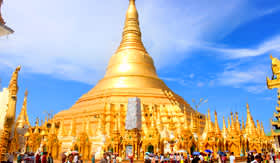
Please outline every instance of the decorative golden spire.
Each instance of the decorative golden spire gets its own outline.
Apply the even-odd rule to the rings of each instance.
[[[261,128],[259,120],[257,120],[257,132],[260,137],[261,135]]]
[[[16,121],[16,128],[23,128],[25,125],[30,126],[30,125],[27,113],[27,100],[28,92],[26,89],[25,93],[23,105],[20,113]]]
[[[265,133],[263,123],[261,121],[261,136],[265,136]]]
[[[231,130],[232,132],[236,132],[235,123],[233,117],[233,113],[231,111]]]
[[[218,122],[217,116],[217,112],[215,110],[215,133],[218,135],[222,134],[221,133]]]
[[[122,39],[121,43],[117,51],[118,52],[129,49],[133,49],[142,51],[146,53],[147,54],[141,39],[141,33],[139,25],[138,14],[135,4],[135,0],[129,0],[129,6],[126,15],[125,25],[123,30]]]
[[[227,129],[229,134],[232,130],[232,128],[230,122],[230,118],[228,116],[228,128]]]
[[[241,130],[240,129],[241,126],[240,125],[238,113],[236,111],[235,116],[235,126],[236,130],[238,133],[239,134]]]
[[[245,126],[244,117],[242,115],[242,131],[245,130]]]
[[[19,72],[21,68],[19,65],[15,70],[12,75],[12,77],[9,84],[9,87],[8,87],[10,91],[10,95],[13,97],[14,96],[16,96],[18,89],[17,80],[18,82],[18,72]]]
[[[246,106],[247,111],[247,115],[246,126],[246,130],[247,134],[254,135],[256,134],[256,127],[250,112],[249,106],[248,102]]]
[[[223,125],[222,134],[225,139],[227,135],[227,131],[226,124],[224,116],[223,117]]]
[[[213,132],[213,125],[211,120],[210,109],[208,109],[208,128],[210,132]]]
[[[14,122],[16,110],[17,95],[18,89],[18,83],[17,85],[18,79],[18,72],[19,72],[21,67],[19,66],[18,66],[13,73],[10,81],[8,89],[9,89],[9,94],[8,109],[6,115],[6,121],[8,128],[11,128]]]

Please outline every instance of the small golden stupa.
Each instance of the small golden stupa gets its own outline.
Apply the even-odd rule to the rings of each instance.
[[[107,151],[112,148],[114,152],[119,152],[109,140],[112,141],[114,134],[124,135],[125,131],[125,124],[127,105],[129,98],[137,97],[141,99],[142,119],[142,130],[139,136],[142,138],[152,136],[147,134],[152,132],[152,129],[158,133],[166,130],[174,132],[174,135],[180,135],[178,128],[186,123],[191,124],[191,114],[197,119],[193,124],[193,129],[198,135],[202,133],[204,126],[204,116],[194,111],[188,103],[181,97],[173,92],[157,75],[153,60],[146,50],[141,39],[141,33],[139,25],[138,14],[135,5],[135,0],[130,0],[128,9],[126,15],[125,23],[122,36],[122,40],[117,50],[110,59],[105,76],[98,82],[94,88],[80,98],[69,110],[65,110],[60,112],[54,116],[54,121],[64,125],[59,137],[62,142],[62,150],[78,147],[78,136],[86,132],[90,146],[91,152]],[[140,145],[141,151],[146,151],[149,145],[153,145],[154,151],[163,152],[163,146],[160,142],[164,140],[159,139],[155,142],[149,141],[144,144]],[[119,141],[118,148],[121,148]],[[162,147],[157,146],[162,145]]]

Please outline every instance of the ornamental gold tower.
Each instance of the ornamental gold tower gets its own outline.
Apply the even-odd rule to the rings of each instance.
[[[94,88],[82,96],[69,110],[65,110],[60,112],[54,116],[54,121],[60,124],[58,138],[61,143],[61,150],[65,151],[69,149],[78,150],[82,152],[85,157],[92,152],[112,151],[121,153],[127,144],[123,144],[125,138],[125,121],[128,99],[130,98],[137,97],[141,99],[142,117],[142,129],[137,135],[140,135],[140,139],[135,135],[131,135],[130,139],[139,139],[139,141],[130,141],[136,143],[131,145],[139,145],[139,150],[134,154],[140,155],[149,150],[156,152],[161,152],[168,147],[164,144],[169,138],[170,134],[177,136],[181,135],[180,126],[186,124],[191,126],[190,130],[195,130],[197,135],[201,134],[204,127],[204,116],[193,110],[185,100],[170,89],[166,85],[157,75],[153,60],[146,50],[142,42],[138,18],[138,14],[135,4],[135,0],[130,0],[123,29],[122,40],[118,48],[111,58],[109,62],[105,76],[98,82]]]

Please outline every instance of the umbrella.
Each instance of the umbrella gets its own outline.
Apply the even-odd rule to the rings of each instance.
[[[149,152],[145,152],[145,155],[149,155],[150,153]]]
[[[257,151],[255,150],[250,150],[249,153],[255,153]]]
[[[193,152],[193,155],[200,155],[200,152]]]
[[[205,152],[208,153],[212,153],[212,151],[208,149],[206,149]]]

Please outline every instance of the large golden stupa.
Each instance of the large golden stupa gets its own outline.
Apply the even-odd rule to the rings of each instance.
[[[115,54],[111,58],[104,78],[98,82],[94,88],[80,98],[70,109],[58,113],[53,118],[42,121],[40,125],[38,118],[34,127],[30,125],[27,114],[27,91],[26,91],[22,109],[15,121],[15,115],[18,89],[17,82],[19,67],[15,71],[12,76],[9,87],[0,92],[0,161],[6,161],[6,152],[36,152],[41,151],[50,152],[55,159],[59,159],[60,153],[75,150],[79,152],[84,160],[90,160],[92,152],[98,160],[104,152],[110,151],[118,154],[123,158],[127,158],[128,155],[133,154],[135,159],[142,160],[145,152],[162,153],[184,151],[190,154],[196,151],[212,150],[215,156],[218,151],[225,151],[234,152],[235,156],[240,157],[244,156],[248,151],[267,152],[272,149],[272,139],[265,135],[263,124],[257,121],[256,126],[247,103],[246,107],[247,113],[247,121],[240,123],[238,113],[231,113],[227,126],[224,117],[222,130],[220,129],[216,111],[213,123],[209,110],[206,116],[193,110],[187,102],[168,88],[162,80],[157,76],[155,67],[152,59],[145,49],[141,40],[141,34],[139,26],[138,15],[135,5],[135,0],[130,0],[121,43]],[[279,79],[276,71],[280,61],[273,59],[273,73]],[[135,119],[139,120],[136,128],[131,127]],[[136,108],[131,106],[131,101],[137,103]],[[273,81],[268,81],[268,87],[273,86]],[[273,78],[274,84],[279,80]],[[132,116],[135,109],[137,114]]]
[[[71,148],[76,143],[73,143],[73,137],[77,136],[85,131],[90,132],[88,140],[92,143],[90,148],[94,151],[98,152],[97,148],[106,150],[113,148],[113,144],[108,141],[111,141],[115,130],[121,135],[125,132],[125,121],[128,99],[130,98],[137,97],[141,99],[142,117],[142,123],[141,138],[148,137],[148,133],[152,130],[162,132],[166,130],[173,131],[175,135],[179,134],[176,130],[186,122],[190,123],[192,114],[199,119],[194,125],[194,132],[201,134],[204,127],[204,116],[194,111],[188,103],[181,97],[173,92],[157,75],[153,60],[146,50],[141,39],[141,33],[139,25],[138,14],[135,5],[135,0],[130,0],[128,9],[126,15],[125,24],[120,45],[115,53],[110,59],[105,76],[97,84],[94,88],[84,95],[68,110],[62,111],[54,116],[55,122],[62,122],[64,128],[61,137],[63,149]],[[144,142],[141,150],[146,151],[144,148],[148,148],[149,144],[156,146],[162,145],[157,141]],[[161,147],[152,147],[159,152],[164,149]],[[69,131],[67,134],[65,131]]]

